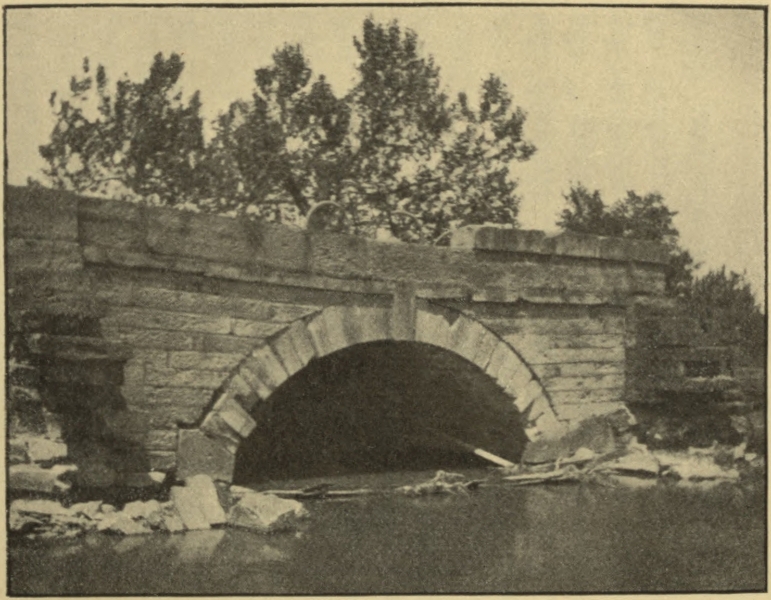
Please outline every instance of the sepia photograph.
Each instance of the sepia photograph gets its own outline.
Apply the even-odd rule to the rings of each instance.
[[[767,5],[336,4],[3,5],[6,591],[7,596],[122,596],[767,593]]]

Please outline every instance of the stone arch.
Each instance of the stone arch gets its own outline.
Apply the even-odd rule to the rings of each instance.
[[[497,382],[523,416],[525,432],[530,441],[559,437],[563,432],[563,426],[556,418],[549,396],[537,376],[512,346],[483,324],[460,311],[427,301],[418,301],[414,316],[414,328],[410,338],[393,335],[393,311],[388,308],[353,306],[331,306],[295,321],[266,340],[241,361],[226,379],[201,421],[198,430],[181,430],[178,451],[178,475],[183,478],[195,472],[207,471],[221,479],[231,480],[237,448],[252,432],[257,425],[251,413],[259,403],[267,401],[276,389],[315,358],[320,358],[351,346],[370,342],[394,340],[419,342],[439,347],[459,355],[474,364]],[[208,464],[217,464],[215,469],[208,468]]]

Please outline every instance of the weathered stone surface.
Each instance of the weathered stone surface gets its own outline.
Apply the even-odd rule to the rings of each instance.
[[[546,410],[550,410],[548,401],[544,395],[544,391],[539,381],[533,378],[522,388],[518,388],[514,404],[522,414],[529,409],[530,417],[532,421]]]
[[[77,467],[73,465],[59,465],[46,469],[34,464],[20,464],[10,466],[8,472],[8,488],[11,490],[54,493],[67,491],[71,487],[70,483],[60,480],[60,477],[66,473],[76,471]]]
[[[243,438],[248,437],[256,426],[256,422],[251,417],[237,401],[232,398],[228,398],[226,402],[221,405],[217,410],[220,417],[235,431]]]
[[[235,367],[242,358],[242,355],[237,353],[211,353],[187,351],[173,351],[168,353],[168,362],[167,366],[174,369],[188,369],[214,371],[229,371]]]
[[[230,452],[235,453],[242,439],[239,433],[232,428],[222,417],[218,412],[210,412],[206,417],[200,426],[200,430],[215,439],[218,439]]]
[[[120,202],[105,202],[103,200],[80,198],[77,209],[79,240],[82,245],[108,246],[127,250],[140,251],[144,250],[144,240],[145,236],[143,212],[143,207],[135,204]]]
[[[251,355],[251,359],[245,360],[245,365],[261,379],[267,386],[273,390],[282,384],[289,377],[277,356],[273,352],[269,345],[264,345],[254,350]]]
[[[282,365],[289,376],[293,375],[302,369],[305,365],[295,349],[290,336],[285,332],[274,339],[271,344],[274,354],[278,357]]]
[[[151,528],[143,522],[136,521],[122,512],[117,512],[107,515],[97,523],[97,530],[104,531],[126,535],[139,535],[151,533]]]
[[[81,515],[93,520],[98,520],[104,514],[100,512],[103,502],[98,500],[88,502],[76,503],[69,507],[70,514],[77,516]]]
[[[231,509],[228,515],[228,522],[231,526],[246,528],[265,533],[294,528],[298,519],[307,517],[307,511],[302,504],[294,500],[283,499],[271,494],[247,493]]]
[[[185,525],[180,515],[173,502],[170,501],[162,505],[162,514],[163,520],[161,528],[166,531],[173,533],[181,532],[185,530]]]
[[[27,455],[32,462],[46,462],[66,458],[68,450],[66,444],[59,441],[55,441],[40,437],[31,437],[26,440],[27,451]]]
[[[210,525],[217,525],[224,524],[227,520],[225,513],[219,501],[217,490],[211,477],[206,474],[199,474],[185,479],[185,487],[193,491],[198,499],[198,506],[206,519]]]
[[[188,530],[201,530],[210,528],[210,524],[197,496],[197,490],[192,488],[177,486],[173,486],[170,491],[170,498],[179,514],[182,521]]]
[[[571,422],[572,421],[580,421],[590,417],[614,413],[619,410],[626,408],[624,404],[620,402],[599,402],[597,403],[575,404],[563,404],[561,405],[555,404],[555,409],[557,416],[560,420]]]
[[[450,324],[445,316],[438,312],[418,307],[416,311],[416,328],[415,339],[416,341],[430,344],[445,348],[449,348],[451,343],[451,333]]]
[[[7,186],[4,200],[5,211],[6,239],[16,237],[44,238],[76,241],[78,237],[77,206],[79,200],[74,194],[45,189],[36,189],[12,186]]]
[[[599,455],[610,453],[616,449],[616,440],[612,423],[606,418],[600,417],[585,420],[568,429],[559,439],[541,439],[527,445],[522,458],[523,462],[532,463],[552,462],[560,458],[566,458],[574,455],[579,448],[585,448]]]
[[[213,479],[228,482],[232,480],[233,470],[235,466],[235,455],[227,450],[225,446],[218,441],[209,437],[199,430],[180,430],[179,435],[177,459],[177,476],[183,480],[200,473],[209,474]]]
[[[223,382],[226,376],[225,372],[188,369],[180,370],[148,365],[145,370],[145,383],[149,385],[162,387],[191,388],[199,388],[213,390],[219,387]]]
[[[290,325],[285,334],[290,338],[295,351],[301,362],[305,365],[316,355],[312,339],[304,321],[298,320]]]
[[[174,331],[186,331],[219,334],[231,334],[232,321],[229,316],[206,315],[176,312],[170,307],[166,310],[160,310],[136,308],[123,308],[114,312],[103,320],[104,326],[130,330],[139,329],[158,329]]]
[[[146,501],[137,501],[126,504],[121,512],[134,520],[147,525],[154,529],[160,529],[163,523],[163,517],[162,508],[159,502],[154,499]]]

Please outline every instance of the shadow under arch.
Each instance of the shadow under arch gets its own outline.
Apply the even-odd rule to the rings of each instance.
[[[481,323],[457,310],[422,299],[415,311],[414,334],[409,341],[392,334],[392,310],[388,308],[355,306],[331,306],[294,322],[268,339],[242,360],[227,378],[200,420],[199,437],[205,436],[208,449],[193,449],[182,443],[182,436],[191,432],[181,432],[178,450],[178,466],[184,474],[207,471],[206,460],[200,461],[200,455],[218,455],[216,472],[209,473],[219,479],[232,481],[236,454],[243,441],[253,433],[273,393],[290,378],[314,361],[342,350],[373,342],[412,341],[437,347],[458,355],[488,375],[509,398],[521,417],[521,427],[529,441],[558,437],[563,434],[563,426],[556,418],[548,395],[537,376],[511,345]]]

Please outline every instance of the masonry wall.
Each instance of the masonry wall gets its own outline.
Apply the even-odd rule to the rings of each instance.
[[[532,368],[550,395],[559,419],[570,422],[619,407],[624,383],[624,315],[629,298],[660,295],[663,290],[662,253],[658,247],[583,236],[548,237],[541,233],[474,228],[457,233],[450,248],[388,244],[342,235],[306,232],[279,226],[80,197],[50,190],[7,187],[5,201],[8,338],[23,346],[32,380],[40,375],[39,397],[27,398],[20,392],[11,412],[34,414],[36,407],[89,414],[70,424],[69,436],[97,439],[110,450],[97,452],[107,478],[117,471],[166,470],[174,466],[178,426],[197,424],[230,372],[248,352],[292,322],[332,305],[392,308],[391,332],[396,339],[409,339],[415,303],[422,299],[451,307],[480,321],[512,345]],[[84,444],[82,460],[89,460],[94,448]]]

